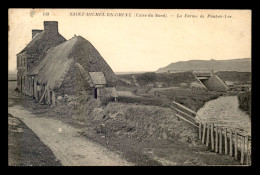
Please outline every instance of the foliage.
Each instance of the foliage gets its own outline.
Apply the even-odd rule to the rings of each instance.
[[[118,102],[125,103],[133,103],[141,105],[149,105],[154,106],[167,107],[171,105],[172,104],[171,101],[165,98],[151,97],[135,97],[123,96],[119,96],[118,98]]]
[[[248,92],[240,93],[238,95],[239,107],[243,110],[248,112],[249,114],[251,111],[251,95],[250,91],[246,91]]]

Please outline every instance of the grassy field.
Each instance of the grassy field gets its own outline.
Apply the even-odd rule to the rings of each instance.
[[[188,89],[180,88],[176,88],[173,90],[165,90],[163,89],[154,91],[154,94],[160,98],[166,98],[170,100],[171,101],[173,100],[195,111],[196,111],[200,108],[205,104],[205,102],[215,99],[224,94],[223,92],[210,91],[206,90],[200,90]]]

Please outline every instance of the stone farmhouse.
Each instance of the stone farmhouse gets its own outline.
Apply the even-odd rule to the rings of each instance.
[[[58,97],[73,96],[85,93],[97,99],[100,99],[104,97],[108,97],[114,100],[118,98],[115,87],[117,79],[113,71],[92,44],[84,38],[80,36],[75,36],[67,41],[58,31],[58,21],[44,21],[44,30],[32,30],[32,40],[17,56],[17,67],[18,71],[17,76],[17,86],[19,91],[34,98],[40,103],[44,102],[49,104],[56,105]]]

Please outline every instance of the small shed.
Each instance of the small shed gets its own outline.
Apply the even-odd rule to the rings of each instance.
[[[105,96],[108,97],[114,98],[113,99],[113,101],[117,101],[118,95],[116,90],[115,87],[106,87],[105,90]]]
[[[96,99],[100,99],[102,89],[104,88],[106,84],[106,80],[104,75],[103,72],[89,72],[90,77],[94,85],[95,89],[95,97]]]

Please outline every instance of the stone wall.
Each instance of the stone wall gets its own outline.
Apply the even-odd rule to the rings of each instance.
[[[215,75],[211,76],[208,80],[201,80],[201,81],[205,86],[208,90],[217,91],[227,91],[228,89],[228,88],[225,84],[217,75]]]

